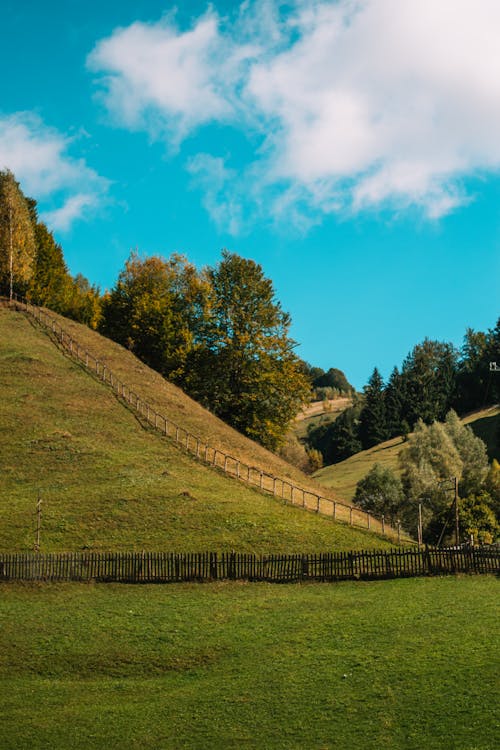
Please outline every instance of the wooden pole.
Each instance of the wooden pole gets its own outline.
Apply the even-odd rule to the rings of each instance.
[[[36,533],[35,552],[39,552],[40,550],[41,521],[41,511],[42,501],[41,497],[40,490],[38,490],[38,497],[36,509],[37,509],[37,526]]]
[[[459,517],[458,494],[458,481],[457,477],[454,477],[454,493],[455,515],[455,546],[458,547],[460,542],[459,525]]]

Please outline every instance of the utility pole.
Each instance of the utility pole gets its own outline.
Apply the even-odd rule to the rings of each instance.
[[[458,548],[460,542],[459,527],[459,517],[458,494],[458,479],[456,476],[438,483],[439,487],[448,483],[453,483],[453,485],[443,489],[443,492],[450,491],[454,491],[454,498],[446,520],[437,544],[439,547],[452,512],[454,511],[455,523],[455,544]]]
[[[422,530],[422,504],[423,503],[419,502],[418,509],[418,525],[417,534],[418,548],[420,549],[423,540],[422,537],[423,537]]]
[[[10,301],[12,304],[13,294],[13,237],[12,214],[12,205],[9,199],[9,245],[10,245],[9,249],[10,251],[9,256],[10,278]]]
[[[455,519],[455,546],[458,547],[460,542],[459,529],[459,518],[458,495],[458,480],[456,476],[453,478],[454,482],[454,497]]]
[[[41,497],[40,490],[38,490],[38,499],[36,508],[37,516],[36,540],[35,545],[35,552],[40,552],[40,543],[41,521],[42,513],[41,509],[42,505],[42,501]]]

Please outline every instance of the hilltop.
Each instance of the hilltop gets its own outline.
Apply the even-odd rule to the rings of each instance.
[[[0,307],[0,383],[3,401],[0,422],[0,470],[3,478],[0,500],[3,522],[0,534],[0,550],[24,550],[33,548],[37,496],[40,491],[42,502],[41,546],[44,551],[71,549],[156,549],[189,550],[213,548],[249,551],[339,549],[382,546],[389,544],[380,537],[289,506],[197,462],[169,440],[147,428],[108,389],[62,353],[44,331],[24,315]],[[130,352],[78,323],[61,318],[64,328],[159,410],[211,444],[271,473],[290,478],[296,483],[322,492],[321,488],[295,468],[227,426],[134,357]]]

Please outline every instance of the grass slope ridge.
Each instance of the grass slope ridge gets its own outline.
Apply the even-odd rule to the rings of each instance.
[[[400,474],[398,459],[398,455],[404,444],[402,437],[397,437],[360,452],[337,464],[326,466],[316,472],[313,476],[323,485],[329,487],[335,492],[347,500],[353,500],[357,483],[365,476],[376,462]],[[500,427],[500,406],[495,406],[469,414],[463,418],[463,423],[471,427],[475,434],[485,441],[490,458],[500,458],[500,447],[499,443]]]
[[[135,415],[113,396],[112,392],[62,353],[44,333],[25,316],[0,307],[0,389],[2,393],[2,410],[0,414],[0,510],[3,522],[0,531],[0,550],[23,551],[33,547],[36,520],[35,509],[38,489],[42,497],[42,551],[82,549],[165,549],[182,551],[212,549],[265,552],[340,549],[387,546],[380,537],[341,525],[278,502],[201,464],[159,434],[144,428]],[[195,431],[204,424],[204,435],[225,447],[225,431],[233,432],[123,349],[83,327],[63,321],[74,329],[75,338],[87,338],[88,347],[106,360],[113,369],[166,412],[169,407]],[[235,433],[248,454],[273,456]]]

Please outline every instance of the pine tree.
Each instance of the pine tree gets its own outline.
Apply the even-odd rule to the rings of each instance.
[[[457,370],[457,354],[452,344],[425,339],[423,343],[415,346],[403,363],[402,374],[405,399],[402,416],[411,426],[420,418],[428,425],[435,420],[443,420],[453,401],[455,395]]]
[[[385,390],[386,423],[387,425],[387,437],[390,438],[403,434],[405,431],[402,417],[405,398],[403,379],[396,366],[392,372]]]
[[[359,437],[365,450],[387,439],[388,435],[386,409],[383,380],[376,367],[364,389],[365,399],[363,408],[360,416]]]

